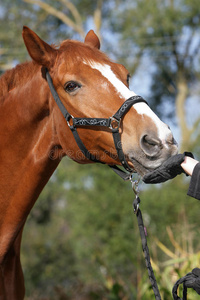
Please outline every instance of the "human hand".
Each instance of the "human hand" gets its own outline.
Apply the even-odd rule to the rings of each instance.
[[[189,152],[184,152],[183,154],[179,154],[172,156],[168,159],[158,168],[153,171],[146,174],[142,179],[145,183],[161,183],[173,178],[182,173],[184,173],[184,171],[182,167],[181,166],[181,162],[182,164],[185,159],[185,156],[188,156],[193,158],[193,154]]]

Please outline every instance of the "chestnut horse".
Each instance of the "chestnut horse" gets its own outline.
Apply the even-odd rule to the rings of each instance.
[[[80,150],[72,133],[70,120],[66,121],[52,95],[46,79],[47,69],[56,91],[68,112],[75,117],[94,118],[110,118],[122,105],[126,99],[136,96],[128,87],[129,72],[121,65],[113,62],[99,50],[100,43],[98,38],[92,30],[86,36],[84,43],[68,40],[62,42],[59,48],[49,45],[42,40],[32,31],[28,27],[24,27],[23,32],[24,41],[32,61],[21,64],[6,72],[0,79],[0,159],[0,185],[1,189],[0,198],[0,300],[20,300],[24,298],[25,292],[23,274],[20,261],[20,247],[23,228],[30,211],[45,185],[63,157],[67,156],[79,163],[91,163]],[[144,101],[133,104],[123,118],[122,122],[118,124],[123,152],[129,167],[142,175],[159,166],[170,156],[177,153],[177,146],[167,125],[161,122]],[[81,140],[87,149],[97,157],[99,161],[109,165],[120,164],[114,144],[110,127],[106,128],[101,127],[83,127],[76,129]]]

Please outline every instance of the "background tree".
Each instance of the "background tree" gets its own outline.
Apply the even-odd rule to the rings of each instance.
[[[152,73],[151,92],[151,103],[160,115],[166,119],[175,115],[180,131],[180,151],[185,151],[185,149],[200,151],[196,147],[200,137],[199,132],[200,119],[199,114],[195,114],[197,108],[199,108],[199,91],[198,87],[200,72],[200,66],[199,62],[200,56],[200,9],[197,0],[190,1],[186,0],[178,1],[174,0],[161,2],[159,0],[155,0],[148,2],[144,0],[139,1],[126,1],[125,7],[120,11],[116,17],[116,28],[122,27],[122,35],[123,39],[122,48],[122,52],[127,46],[126,41],[129,40],[129,50],[128,63],[132,52],[130,48],[138,47],[142,53],[142,57],[148,57],[148,69],[146,66],[145,71],[151,72],[150,63],[155,67]],[[193,111],[188,114],[188,107],[193,105]],[[189,116],[190,122],[188,120]]]

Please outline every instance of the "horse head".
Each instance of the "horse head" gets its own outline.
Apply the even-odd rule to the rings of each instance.
[[[70,115],[76,118],[110,118],[123,104],[128,99],[137,95],[129,89],[129,73],[123,65],[111,61],[105,54],[100,51],[100,42],[95,33],[91,31],[86,35],[84,43],[68,40],[62,42],[59,48],[51,46],[42,40],[32,31],[28,28],[24,27],[23,32],[23,36],[26,47],[32,59],[41,66],[41,73],[44,78],[44,69],[47,68],[53,82],[53,86]],[[144,101],[139,101],[130,107],[126,114],[123,116],[119,125],[119,132],[124,156],[130,168],[143,175],[149,171],[158,167],[168,158],[177,153],[177,145],[170,129],[167,125],[162,122]],[[99,161],[111,165],[120,163],[113,140],[110,128],[101,126],[97,127],[93,126],[81,126],[77,131],[84,145],[93,156]],[[62,116],[52,97],[49,92],[56,131],[62,151],[63,155],[68,155],[74,160],[80,163],[87,163],[91,162],[79,149],[70,130],[70,120],[68,125]]]

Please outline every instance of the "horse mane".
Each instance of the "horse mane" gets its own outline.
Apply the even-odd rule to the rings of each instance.
[[[18,65],[12,69],[6,71],[0,78],[0,96],[1,102],[7,94],[13,89],[20,86],[29,80],[32,76],[33,72],[35,72],[38,67],[38,65],[32,61],[28,62],[26,62]]]

